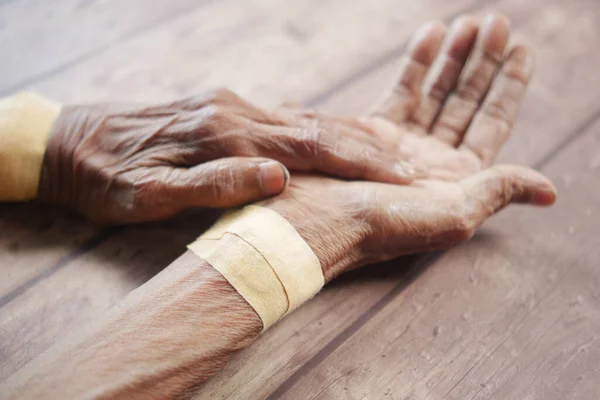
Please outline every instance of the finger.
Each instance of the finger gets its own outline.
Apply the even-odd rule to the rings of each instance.
[[[499,165],[480,172],[462,181],[461,185],[466,195],[467,211],[467,218],[474,228],[478,226],[487,218],[511,203],[524,203],[541,206],[550,206],[556,201],[556,190],[553,184],[545,177],[536,171],[526,167],[506,165]]]
[[[424,96],[412,118],[415,123],[422,126],[425,130],[429,130],[435,118],[439,113],[442,106],[451,92],[456,88],[461,74],[476,39],[479,26],[477,17],[472,16],[464,16],[459,18],[454,22],[426,79],[423,92]]]
[[[281,193],[289,182],[289,172],[281,163],[264,158],[229,157],[220,159],[205,163],[189,169],[181,168],[166,168],[163,172],[161,179],[155,182],[156,190],[156,196],[161,196],[163,201],[159,202],[166,207],[171,207],[176,212],[191,207],[202,207],[225,208],[234,207],[268,198]]]
[[[453,146],[459,145],[471,121],[486,95],[493,79],[501,63],[503,53],[508,41],[510,28],[509,22],[506,17],[493,15],[485,18],[480,30],[472,53],[455,92],[449,97],[432,129],[432,134],[441,140]]]
[[[526,47],[521,44],[511,50],[499,74],[494,80],[492,87],[485,100],[468,129],[461,147],[472,152],[480,158],[484,166],[491,165],[510,133],[519,113],[523,99],[534,69],[532,52]]]
[[[348,179],[357,179],[402,184],[413,182],[416,173],[422,175],[424,171],[416,171],[412,164],[397,158],[395,153],[377,147],[368,141],[355,137],[351,129],[343,125],[330,125],[326,128],[318,126],[310,128],[302,128],[262,126],[251,139],[253,151],[257,154],[280,161],[289,168],[296,171],[316,171]]]
[[[394,123],[403,122],[409,118],[419,104],[423,81],[442,43],[446,30],[445,24],[438,21],[433,21],[420,27],[411,40],[408,51],[401,61],[400,73],[396,83],[392,88],[373,109],[371,115],[384,118]]]

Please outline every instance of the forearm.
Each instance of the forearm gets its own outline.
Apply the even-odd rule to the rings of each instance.
[[[189,250],[159,274],[126,297],[120,305],[92,324],[88,329],[62,339],[60,343],[18,372],[0,391],[13,394],[13,398],[171,398],[184,395],[219,371],[233,354],[251,343],[263,331],[263,316],[217,269],[217,264],[211,265]],[[332,243],[327,239],[343,229],[339,224],[343,208],[318,204],[310,208],[315,214],[310,214],[296,199],[283,197],[269,202],[268,207],[278,212],[287,222],[275,219],[269,226],[270,248],[288,257],[278,258],[284,263],[278,266],[301,274],[301,269],[311,267],[301,253],[287,251],[300,241],[306,243],[320,262],[319,272],[327,281],[358,256],[352,245],[360,235],[352,228],[346,227],[343,232],[352,233],[342,246],[326,247],[322,243]],[[240,248],[224,247],[220,250],[226,261],[234,264]],[[250,262],[252,276],[265,265]],[[289,223],[300,236],[292,235],[282,226]],[[324,221],[322,215],[333,216],[333,220]],[[274,272],[275,264],[267,263],[268,267]],[[251,246],[249,251],[254,254],[257,250]],[[297,189],[297,197],[304,197]],[[252,261],[242,256],[239,260]]]
[[[257,314],[225,279],[207,263],[190,252],[187,252],[158,275],[126,297],[119,306],[111,310],[100,320],[94,322],[90,328],[64,340],[62,345],[54,347],[20,371],[7,382],[14,398],[80,398],[85,397],[114,398],[171,398],[184,395],[220,370],[234,353],[250,344],[261,332],[262,324]]]

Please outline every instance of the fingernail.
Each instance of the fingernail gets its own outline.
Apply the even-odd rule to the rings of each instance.
[[[269,161],[259,164],[260,170],[260,182],[262,190],[265,195],[273,195],[281,193],[285,188],[289,181],[289,173],[285,167],[281,163],[274,161]]]
[[[554,204],[556,200],[556,192],[552,191],[539,190],[537,191],[536,191],[531,200],[531,203],[537,205],[544,206],[548,206]]]
[[[400,161],[401,162],[397,162],[394,168],[396,173],[401,176],[414,176],[415,172],[415,169],[411,163]]]

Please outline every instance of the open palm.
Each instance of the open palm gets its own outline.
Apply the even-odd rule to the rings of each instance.
[[[346,122],[367,129],[380,141],[397,150],[399,156],[425,168],[427,174],[409,185],[399,185],[371,182],[350,182],[316,176],[293,176],[289,190],[266,204],[287,218],[307,241],[321,260],[327,280],[342,272],[366,264],[412,253],[435,249],[444,249],[469,239],[480,225],[491,215],[512,202],[549,206],[555,199],[555,189],[550,181],[537,172],[526,167],[492,164],[511,130],[532,72],[532,56],[526,47],[518,45],[504,55],[509,36],[509,22],[502,16],[490,16],[480,24],[475,17],[463,17],[457,20],[447,35],[445,25],[436,22],[425,25],[416,34],[402,65],[400,77],[394,87],[365,119]]]
[[[488,16],[480,23],[478,17],[466,16],[456,20],[448,32],[442,22],[432,22],[421,27],[414,36],[403,60],[399,77],[396,84],[372,110],[365,122],[372,128],[372,132],[391,144],[397,146],[400,156],[428,169],[430,178],[449,180],[460,179],[492,164],[500,148],[507,138],[515,121],[533,69],[532,55],[526,47],[518,44],[505,54],[510,32],[509,21],[503,16]]]

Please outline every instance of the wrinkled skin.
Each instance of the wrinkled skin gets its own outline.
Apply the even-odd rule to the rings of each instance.
[[[102,105],[64,107],[53,128],[43,165],[38,199],[73,208],[97,223],[127,223],[166,219],[189,207],[233,207],[267,198],[280,193],[290,177],[286,167],[296,171],[315,171],[350,179],[362,179],[401,184],[410,183],[416,172],[410,164],[399,159],[396,149],[389,149],[381,139],[353,125],[354,120],[312,113],[301,115],[285,106],[275,110],[263,110],[248,103],[228,90],[221,89],[196,97],[158,106]]]
[[[263,203],[286,217],[310,245],[321,261],[327,281],[345,271],[370,263],[387,260],[401,255],[454,246],[471,238],[477,228],[491,215],[512,202],[546,206],[555,202],[555,189],[550,181],[537,172],[525,167],[504,165],[491,166],[512,127],[532,72],[532,55],[527,48],[518,45],[505,53],[509,35],[508,21],[502,17],[494,16],[481,21],[472,17],[463,17],[456,21],[447,35],[445,25],[436,22],[425,25],[416,34],[403,62],[397,85],[361,122],[370,132],[391,145],[396,144],[405,157],[427,168],[430,176],[405,186],[368,182],[346,182],[325,177],[293,176],[291,185],[282,195]]]
[[[73,207],[97,222],[122,223],[166,218],[191,206],[231,207],[274,195],[285,187],[286,178],[278,163],[264,183],[259,167],[273,158],[296,171],[317,171],[331,175],[379,182],[345,181],[322,176],[293,174],[290,185],[278,196],[262,203],[288,218],[319,257],[328,281],[348,269],[406,254],[453,246],[469,239],[485,219],[511,202],[550,206],[555,200],[555,188],[547,179],[531,169],[517,166],[491,166],[515,122],[533,67],[531,51],[519,44],[508,51],[509,25],[505,17],[460,17],[449,31],[439,22],[427,24],[415,34],[395,85],[371,111],[362,118],[336,118],[300,108],[258,109],[227,91],[155,107],[100,106],[65,108],[52,135],[42,174],[39,198]]]

